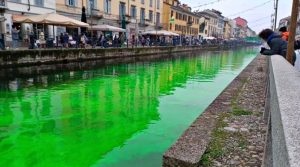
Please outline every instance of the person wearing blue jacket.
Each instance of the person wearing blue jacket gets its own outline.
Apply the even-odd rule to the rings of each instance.
[[[283,40],[281,36],[273,31],[274,30],[268,29],[264,29],[259,33],[259,37],[266,41],[270,48],[271,49],[267,49],[263,47],[262,46],[260,53],[264,55],[280,55],[286,58],[287,50],[287,45],[288,45],[287,41]],[[292,62],[293,66],[296,59],[296,55],[294,53]]]

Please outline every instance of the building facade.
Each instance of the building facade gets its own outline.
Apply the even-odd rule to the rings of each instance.
[[[232,35],[233,33],[233,24],[232,20],[231,20],[227,18],[224,20],[224,39],[229,39],[233,37]]]
[[[210,11],[216,14],[218,19],[217,32],[217,37],[220,38],[224,38],[224,28],[225,24],[224,17],[220,11],[213,9]]]
[[[165,30],[173,32],[181,35],[187,37],[191,37],[198,38],[199,36],[199,29],[200,17],[191,11],[191,9],[188,5],[184,4],[180,5],[180,1],[176,0],[164,0],[163,11],[164,11],[163,22],[163,27]]]
[[[195,13],[199,15],[201,15],[208,18],[209,22],[208,20],[207,29],[208,31],[207,36],[210,37],[218,37],[218,32],[219,26],[218,28],[219,22],[218,24],[219,19],[217,14],[214,13],[209,10],[206,10],[202,11],[196,11]]]
[[[247,37],[256,37],[256,32],[254,31],[249,27],[247,27]]]
[[[57,12],[64,15],[80,20],[82,11],[82,7],[86,7],[87,22],[92,25],[103,24],[111,25],[112,26],[121,27],[126,29],[129,37],[136,36],[140,34],[145,31],[154,30],[161,27],[161,23],[163,12],[163,0],[67,0],[57,0]]]
[[[209,33],[209,28],[208,26],[210,21],[209,17],[203,15],[197,14],[200,18],[199,25],[199,35],[202,39],[202,37],[207,37],[209,36],[208,31]]]
[[[236,32],[235,37],[238,38],[243,38],[247,37],[247,32],[248,24],[247,20],[240,17],[238,17],[234,19],[235,21],[236,26],[235,29],[235,34]]]

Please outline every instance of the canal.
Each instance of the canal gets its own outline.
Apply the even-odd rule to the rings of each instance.
[[[79,70],[50,72],[33,76],[10,73],[8,77],[0,80],[0,166],[11,167],[65,167],[69,166],[76,167],[128,167],[152,167],[161,166],[163,154],[189,126],[222,91],[255,57],[257,53],[257,48],[245,48],[243,49],[215,52],[203,52],[196,54],[183,54],[179,56],[153,61],[140,61],[124,64],[96,66],[87,70]]]

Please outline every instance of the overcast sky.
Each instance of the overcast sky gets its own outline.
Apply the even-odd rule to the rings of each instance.
[[[202,10],[207,9],[216,9],[222,12],[225,17],[234,18],[239,16],[245,18],[249,22],[248,24],[251,28],[257,32],[265,28],[269,28],[271,25],[271,16],[274,12],[274,0],[220,0],[216,2],[217,0],[181,0],[182,3],[187,3],[194,10],[198,9]],[[278,23],[280,19],[291,15],[292,4],[292,0],[279,0],[278,19]],[[201,7],[196,8],[194,7],[209,3],[215,1],[216,3]],[[249,9],[249,11],[242,13],[241,12]],[[257,7],[256,10],[252,8]],[[256,7],[260,5],[263,6]]]

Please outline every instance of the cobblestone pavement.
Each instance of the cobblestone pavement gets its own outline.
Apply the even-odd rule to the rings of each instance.
[[[223,133],[222,150],[221,155],[212,159],[210,159],[211,163],[203,166],[212,166],[229,167],[233,166],[248,167],[261,166],[263,158],[267,124],[264,118],[265,107],[267,75],[266,76],[267,64],[267,57],[260,56],[255,60],[256,64],[250,73],[249,77],[245,79],[243,87],[240,89],[238,94],[231,102],[231,112],[227,113],[220,121],[222,126],[218,126],[218,131]]]

